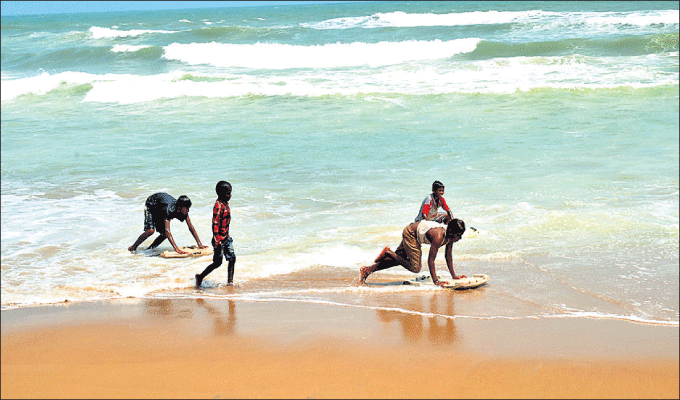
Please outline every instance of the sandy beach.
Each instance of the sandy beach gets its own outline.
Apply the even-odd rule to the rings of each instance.
[[[677,398],[679,394],[678,375],[678,326],[649,325],[626,321],[582,318],[502,319],[451,319],[335,305],[291,302],[257,302],[199,298],[195,299],[132,299],[74,303],[2,311],[2,398],[122,398],[126,397],[219,398],[557,398]]]

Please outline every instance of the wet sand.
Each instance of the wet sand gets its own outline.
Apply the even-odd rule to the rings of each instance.
[[[218,299],[128,299],[2,310],[1,397],[46,398],[159,397],[182,398],[479,398],[678,398],[678,327],[635,323],[627,321],[581,318],[503,319],[451,319],[328,304],[316,304],[285,301],[261,302]]]

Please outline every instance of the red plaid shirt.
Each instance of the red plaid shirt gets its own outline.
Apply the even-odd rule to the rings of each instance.
[[[229,237],[229,229],[231,218],[231,214],[229,204],[223,202],[218,199],[215,204],[213,211],[212,225],[213,235],[212,243],[214,247],[221,245],[224,240]]]

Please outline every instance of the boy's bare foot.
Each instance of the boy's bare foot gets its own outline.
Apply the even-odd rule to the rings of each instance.
[[[202,281],[201,275],[197,274],[195,276],[196,283],[195,286],[196,288],[200,288]]]
[[[129,252],[134,253],[136,250],[137,249],[132,246],[131,245],[128,249],[128,251],[131,251]]]
[[[368,266],[367,266],[360,268],[360,284],[365,284],[365,282],[366,278],[370,275],[371,271],[370,271]]]
[[[383,249],[379,255],[374,261],[375,263],[379,263],[382,259],[386,257],[386,255],[387,251],[391,251],[389,247],[387,246],[383,248]]]

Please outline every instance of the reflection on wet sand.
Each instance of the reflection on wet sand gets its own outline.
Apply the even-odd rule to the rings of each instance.
[[[395,320],[399,322],[401,326],[403,338],[408,342],[415,343],[422,339],[426,332],[427,338],[431,343],[439,345],[453,343],[456,338],[454,320],[450,318],[439,316],[426,317],[419,315],[389,310],[377,310],[378,317],[381,322],[388,324]],[[454,316],[453,297],[453,293],[439,293],[430,297],[429,305],[425,305],[423,299],[419,297],[412,297],[409,301],[401,302],[400,308],[439,315]],[[427,332],[425,330],[423,319],[428,319]]]
[[[146,313],[155,317],[159,317],[165,319],[174,319],[178,318],[185,319],[190,319],[194,317],[194,312],[198,312],[195,307],[187,303],[170,299],[146,299],[144,306]],[[235,308],[235,301],[231,300],[227,300],[228,310],[226,313],[219,307],[214,306],[204,299],[196,298],[195,303],[206,310],[213,320],[214,326],[214,333],[217,335],[230,335],[235,333],[237,320]]]
[[[172,299],[145,299],[145,311],[149,314],[153,316],[167,318],[192,318],[192,307],[186,307],[176,308]]]
[[[228,315],[226,316],[217,308],[210,305],[203,299],[197,298],[195,303],[206,309],[213,318],[214,324],[214,331],[216,335],[230,335],[235,333],[236,323],[237,319],[235,309],[235,302],[232,300],[228,300]]]

